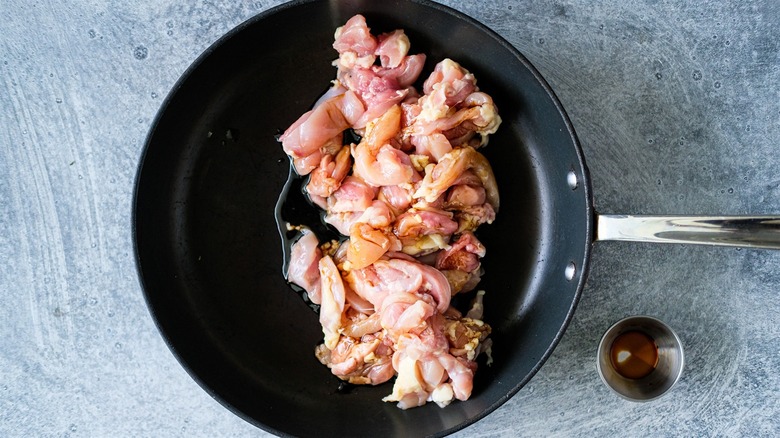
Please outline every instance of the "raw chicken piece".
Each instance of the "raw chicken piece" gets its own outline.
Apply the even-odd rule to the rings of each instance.
[[[339,339],[339,331],[342,327],[342,318],[345,307],[345,288],[340,274],[331,257],[326,256],[319,260],[319,267],[321,287],[321,306],[319,319],[323,329],[325,346],[332,350],[336,345]]]
[[[291,252],[291,260],[288,268],[287,279],[289,282],[294,283],[306,290],[309,298],[314,304],[321,304],[319,262],[322,257],[322,253],[318,246],[319,242],[315,234],[307,229],[303,229],[303,235],[292,245]]]
[[[424,108],[413,124],[405,129],[404,134],[411,136],[428,136],[439,132],[444,134],[453,146],[471,144],[470,140],[476,134],[480,134],[480,140],[474,144],[478,147],[486,145],[488,135],[496,132],[502,120],[497,114],[497,110],[492,100],[483,93],[474,93],[466,99],[464,104],[452,109],[446,106],[439,108]],[[419,102],[427,102],[424,95]],[[423,116],[436,118],[425,119]]]
[[[355,159],[355,166],[354,170],[355,174],[361,177],[367,182],[377,187],[381,186],[396,185],[409,181],[414,171],[408,156],[401,151],[395,148],[389,144],[385,144],[372,151],[365,143],[361,143],[357,147],[353,148],[353,155]]]
[[[401,104],[402,114],[402,126],[405,128],[403,133],[408,138],[408,131],[410,131],[410,127],[413,126],[418,116],[421,114],[422,108],[419,104],[419,95],[418,97],[409,99],[405,99]]]
[[[433,202],[449,189],[466,170],[472,170],[479,178],[486,192],[486,200],[497,213],[499,205],[499,196],[496,181],[489,163],[484,156],[471,147],[462,147],[454,150],[444,156],[437,165],[429,164],[426,168],[426,174],[420,186],[414,194],[415,198],[421,198],[428,202]]]
[[[361,339],[362,342],[369,342],[376,338],[381,340],[381,342],[375,351],[373,357],[367,358],[367,367],[363,370],[363,374],[367,377],[373,385],[386,382],[396,375],[395,374],[392,363],[392,358],[394,351],[392,342],[387,339],[379,332],[378,333],[365,335]]]
[[[481,205],[486,202],[486,191],[479,177],[471,171],[468,170],[463,173],[454,181],[452,187],[446,192],[444,203],[444,209],[457,211],[462,209]]]
[[[463,292],[468,292],[474,289],[481,279],[482,270],[478,270],[473,272],[468,272],[457,270],[443,270],[442,273],[447,279],[451,287],[452,293],[454,295]]]
[[[332,86],[322,95],[318,99],[315,103],[313,107],[314,108],[327,101],[334,97],[341,95],[349,91],[337,81],[333,81]]]
[[[485,256],[487,250],[472,233],[467,232],[462,234],[456,242],[452,244],[450,248],[441,252],[437,257],[435,267],[441,270],[455,269],[467,272],[473,271],[479,268],[480,264],[479,259]]]
[[[423,280],[421,272],[410,263],[392,259],[394,260],[380,260],[362,269],[351,270],[346,278],[352,289],[362,298],[373,304],[375,311],[381,309],[382,303],[388,294],[414,292],[420,289]]]
[[[378,37],[379,43],[376,49],[375,54],[380,57],[381,66],[387,68],[393,68],[398,67],[406,56],[410,48],[410,43],[409,39],[405,34],[403,30],[396,30],[390,33],[383,34]]]
[[[452,220],[452,213],[434,209],[424,210],[418,210],[413,208],[397,218],[394,228],[394,232],[401,240],[403,247],[402,251],[407,254],[419,257],[448,247],[449,238],[458,228],[458,223]]]
[[[485,350],[489,345],[485,343],[491,332],[491,327],[479,319],[466,317],[452,320],[446,319],[444,333],[446,334],[450,347],[449,351],[453,356],[464,358],[468,360],[473,361],[479,353]]]
[[[483,138],[482,146],[487,143],[486,136],[496,132],[501,123],[501,119],[493,100],[488,94],[481,92],[475,92],[466,97],[464,104],[467,109],[464,114],[462,123],[466,122],[476,130]]]
[[[410,87],[417,80],[424,67],[426,56],[423,54],[405,56],[398,66],[392,68],[376,67],[372,67],[373,71],[378,75],[385,78],[391,78],[395,80],[399,88],[407,91],[406,97],[417,96],[417,91]]]
[[[482,272],[480,260],[485,254],[485,248],[476,238],[471,232],[466,232],[461,235],[459,239],[448,248],[438,253],[435,264],[435,267],[443,273],[449,282],[453,294],[464,292],[468,292],[474,289],[480,280]]]
[[[353,290],[360,296],[374,305],[375,310],[381,309],[383,301],[391,294],[412,293],[428,293],[435,302],[436,310],[440,313],[446,311],[449,305],[451,295],[450,286],[443,274],[434,268],[420,263],[398,258],[386,260],[380,260],[362,269],[357,269],[350,271],[346,278]]]
[[[358,220],[359,223],[365,223],[376,229],[380,229],[389,227],[394,222],[395,216],[391,209],[386,203],[380,200],[374,200],[370,207],[366,209]]]
[[[352,125],[356,129],[363,129],[368,123],[384,114],[388,109],[404,100],[410,91],[405,88],[401,87],[397,80],[398,74],[394,76],[390,74],[381,75],[374,68],[366,68],[357,67],[347,70],[339,70],[337,77],[339,82],[357,95],[364,105],[366,110]]]
[[[422,155],[427,155],[437,162],[446,154],[452,151],[452,145],[445,135],[441,133],[436,132],[428,135],[416,135],[411,137],[411,142],[415,147],[415,154]]]
[[[353,91],[347,92],[324,101],[310,111],[304,114],[285,131],[280,138],[286,153],[294,158],[302,158],[316,152],[329,141],[351,126],[364,112],[363,105]]]
[[[475,133],[480,135],[479,141],[473,142],[477,147],[486,145],[488,135],[496,132],[502,120],[498,115],[497,110],[491,98],[485,94],[477,91],[468,96],[462,104],[456,107],[456,111],[437,112],[439,118],[429,121],[418,118],[415,123],[407,132],[412,135],[430,135],[437,132],[442,132],[453,145],[467,144],[472,145],[470,141]]]
[[[337,213],[346,212],[363,212],[371,206],[377,193],[377,189],[368,185],[361,179],[355,176],[348,176],[342,183],[340,187],[328,199],[328,211]]]
[[[480,188],[482,184],[482,180],[473,172],[469,170],[464,172],[454,181],[453,186],[463,185],[476,186],[480,186]]]
[[[368,185],[360,178],[353,176],[347,176],[339,187],[331,196],[327,198],[323,208],[327,211],[324,221],[329,224],[333,225],[342,235],[348,236],[352,227],[363,215],[363,214],[373,203],[377,193],[377,189]]]
[[[408,183],[390,186],[382,186],[379,192],[378,199],[386,203],[393,211],[396,215],[407,210],[411,205],[413,200],[412,195],[414,191],[413,185]]]
[[[334,350],[327,349],[324,344],[318,346],[315,350],[315,354],[321,363],[329,367],[332,373],[342,379],[354,384],[365,384],[378,385],[391,379],[394,375],[392,364],[393,349],[380,338],[370,333],[358,339],[342,335]]]
[[[429,392],[425,390],[424,383],[417,360],[407,356],[399,356],[402,357],[394,367],[397,373],[397,377],[393,387],[393,392],[381,400],[387,402],[398,402],[398,407],[405,410],[414,407],[422,406],[430,396]]]
[[[356,222],[350,230],[350,244],[347,254],[347,259],[349,263],[349,269],[361,269],[366,267],[377,261],[388,251],[400,251],[402,247],[400,240],[389,230],[377,229],[366,223]]]
[[[342,149],[342,145],[343,135],[340,133],[324,143],[318,150],[307,156],[300,157],[291,156],[296,172],[300,175],[306,175],[310,173],[319,166],[324,156],[331,155],[336,155],[337,152]]]
[[[370,315],[350,308],[346,313],[348,321],[346,324],[342,333],[343,335],[355,338],[359,338],[367,334],[375,333],[382,330],[381,320],[382,314],[377,312],[373,312],[373,307],[369,305],[369,309]]]
[[[316,151],[309,155],[302,157],[291,157],[293,161],[293,165],[296,172],[300,175],[306,175],[312,172],[319,164],[323,156],[322,152]]]
[[[374,316],[375,314],[373,305],[353,291],[349,285],[345,283],[345,300],[350,309],[365,316],[368,315]],[[373,322],[368,322],[352,318],[350,324],[343,333],[349,336],[358,337],[368,333],[372,333],[380,329],[377,316]],[[377,327],[376,330],[370,330],[374,323]],[[338,263],[338,257],[333,261]]]
[[[424,282],[421,291],[426,293],[432,296],[436,303],[436,308],[439,313],[445,312],[449,308],[451,297],[451,290],[445,276],[439,271],[433,267],[416,262],[415,265],[422,273]]]
[[[470,396],[473,389],[473,382],[474,370],[469,366],[465,359],[456,357],[446,353],[438,356],[439,363],[444,367],[448,375],[451,380],[452,390],[456,399],[463,401],[467,400]]]
[[[466,97],[477,89],[475,76],[469,72],[454,61],[447,58],[438,63],[429,77],[424,83],[423,90],[428,99],[429,106],[423,105],[423,112],[429,108],[441,108],[445,106],[452,107],[464,101]],[[432,120],[439,117],[430,117],[426,115],[422,117]]]
[[[458,223],[452,220],[453,214],[448,212],[433,210],[423,210],[411,209],[399,216],[396,220],[394,228],[394,232],[398,237],[405,238],[436,234],[444,236],[450,236],[458,229]]]
[[[447,208],[454,209],[462,209],[467,207],[471,207],[484,204],[486,200],[486,190],[482,186],[464,185],[454,185],[447,194],[446,203]]]
[[[361,57],[369,55],[373,55],[377,47],[377,40],[370,32],[365,19],[362,15],[358,14],[349,19],[343,26],[337,28],[335,32],[333,47],[340,53],[349,52],[353,52]]]
[[[472,319],[482,320],[484,311],[484,299],[485,291],[481,290],[477,292],[475,297],[472,302],[472,306],[467,313],[466,317]]]
[[[408,156],[388,143],[394,137],[400,132],[401,111],[399,106],[394,105],[379,118],[369,124],[366,129],[366,133],[361,142],[352,151],[355,162],[354,173],[373,186],[390,186],[405,183],[411,180],[414,171]]]
[[[324,222],[333,226],[341,235],[348,236],[353,225],[359,220],[363,213],[362,211],[349,211],[345,212],[328,212],[324,218]]]
[[[374,352],[380,343],[378,338],[366,343],[356,342],[356,339],[346,336],[342,336],[330,354],[330,364],[333,374],[340,376],[345,376],[355,371],[359,365],[363,364],[366,356]]]
[[[459,226],[457,232],[460,233],[468,231],[474,232],[479,225],[486,223],[490,224],[495,220],[496,212],[491,205],[491,204],[487,202],[481,205],[464,207],[455,213],[455,218],[458,222]]]
[[[350,228],[350,245],[347,251],[347,259],[350,263],[350,269],[360,269],[378,260],[388,251],[397,251],[401,249],[401,243],[392,233],[390,226],[394,219],[394,215],[390,208],[383,201],[375,200],[370,207],[366,209]]]
[[[351,156],[349,147],[343,146],[336,156],[328,155],[323,156],[318,166],[311,175],[309,182],[306,187],[306,191],[311,195],[327,198],[340,187],[342,182],[351,168]]]
[[[404,253],[417,258],[422,258],[445,248],[448,246],[448,236],[444,236],[439,234],[431,234],[417,237],[405,238],[401,238],[402,250]]]
[[[436,304],[430,295],[422,295],[405,292],[389,294],[383,301],[380,311],[381,319],[381,326],[390,338],[394,340],[407,333],[418,333],[427,327],[426,322],[436,311]]]

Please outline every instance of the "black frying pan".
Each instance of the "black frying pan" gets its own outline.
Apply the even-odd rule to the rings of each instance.
[[[479,420],[510,398],[534,375],[554,349],[572,316],[585,282],[595,225],[588,174],[572,125],[547,83],[522,55],[488,28],[453,10],[427,1],[340,1],[292,2],[252,18],[215,43],[192,66],[169,94],[150,132],[138,174],[134,210],[135,241],[139,271],[149,308],[167,343],[188,372],[204,389],[240,417],[272,433],[311,436],[401,436],[446,435]],[[481,227],[478,235],[488,249],[481,289],[487,290],[484,319],[493,326],[493,366],[480,366],[471,399],[442,409],[433,404],[405,411],[380,400],[391,391],[391,385],[347,388],[314,358],[313,349],[323,339],[317,316],[285,282],[274,208],[288,174],[289,162],[274,137],[311,106],[335,75],[331,45],[334,29],[356,13],[363,13],[375,33],[403,27],[412,41],[412,52],[428,54],[427,72],[442,58],[451,57],[476,74],[480,88],[494,97],[504,122],[484,152],[493,165],[503,201],[495,224]],[[611,217],[600,221],[623,223],[625,218]],[[608,238],[625,238],[625,229]]]

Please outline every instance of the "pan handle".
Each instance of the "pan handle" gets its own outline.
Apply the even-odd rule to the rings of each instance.
[[[710,245],[776,249],[780,249],[780,216],[652,216],[630,215],[597,215],[596,241],[614,240],[619,241],[701,244]]]

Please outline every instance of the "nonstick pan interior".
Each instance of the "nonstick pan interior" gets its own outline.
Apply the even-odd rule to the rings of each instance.
[[[185,368],[202,387],[239,416],[273,433],[311,436],[415,436],[448,434],[481,418],[507,400],[529,380],[553,350],[571,316],[584,283],[592,236],[591,201],[586,168],[572,127],[550,89],[530,64],[502,39],[478,23],[450,9],[427,2],[385,1],[293,2],[253,18],[222,38],[196,61],[167,97],[150,133],[138,175],[134,211],[134,230],[139,272],[150,311],[169,346]],[[427,53],[426,77],[435,63],[449,56],[477,75],[479,88],[494,96],[504,123],[484,151],[493,166],[503,201],[496,222],[477,231],[488,251],[483,263],[486,273],[479,288],[486,290],[484,319],[493,326],[493,366],[480,362],[471,399],[442,409],[433,404],[405,411],[380,399],[391,392],[392,383],[374,387],[344,387],[312,354],[322,335],[316,315],[286,283],[282,274],[282,253],[273,211],[290,165],[274,137],[310,107],[334,77],[332,41],[334,29],[356,13],[363,13],[375,33],[403,27],[412,41],[412,53]]]

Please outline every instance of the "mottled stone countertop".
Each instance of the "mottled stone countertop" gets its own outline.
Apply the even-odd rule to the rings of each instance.
[[[135,174],[147,131],[166,94],[192,61],[230,28],[280,2],[211,0],[126,2],[91,0],[73,2],[0,0],[0,277],[0,436],[266,436],[221,406],[191,379],[167,348],[146,307],[135,269],[131,230],[131,204]],[[770,0],[744,2],[664,0],[595,1],[578,0],[445,2],[491,27],[524,53],[550,82],[572,119],[589,164],[597,210],[603,213],[662,214],[780,214],[780,3]],[[780,251],[606,242],[595,245],[590,276],[574,319],[554,354],[527,386],[501,408],[455,436],[780,436]],[[688,362],[679,384],[663,398],[641,405],[615,396],[601,383],[594,362],[599,337],[614,321],[631,314],[649,314],[667,321],[682,337]]]

